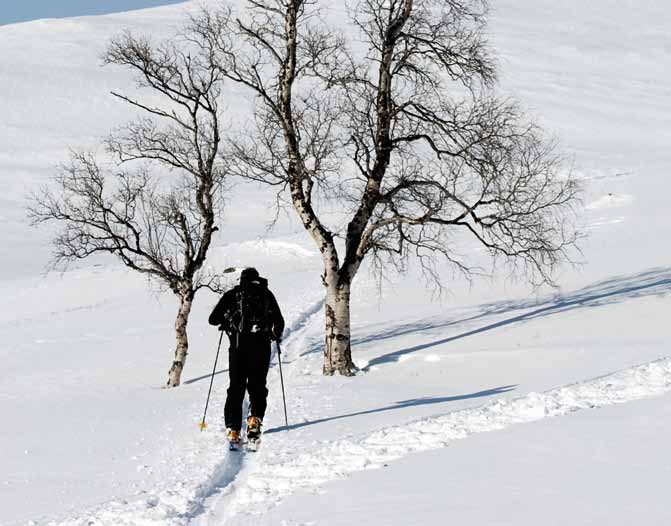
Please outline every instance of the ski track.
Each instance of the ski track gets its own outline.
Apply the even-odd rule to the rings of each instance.
[[[181,458],[164,460],[173,464],[176,470],[184,474],[160,490],[153,492],[141,491],[133,499],[112,500],[92,509],[79,517],[48,521],[48,526],[186,526],[205,513],[211,500],[215,502],[229,494],[234,487],[234,482],[245,464],[246,455],[244,451],[231,454],[228,449],[225,428],[208,431],[196,444],[187,445],[185,454]],[[286,346],[290,350],[297,346],[301,348],[305,339],[304,330],[319,316],[324,304],[323,298],[313,302],[290,321],[285,333]],[[213,394],[211,405],[223,408],[226,390],[222,389]],[[189,468],[195,465],[201,465],[195,477]],[[269,404],[269,412],[278,404]],[[279,383],[279,378],[274,378],[270,383]]]
[[[671,357],[662,359],[583,382],[569,385],[540,393],[532,393],[512,399],[494,401],[487,404],[380,430],[364,436],[349,436],[339,440],[317,444],[312,452],[297,455],[289,448],[279,448],[243,469],[227,496],[220,500],[220,511],[210,510],[210,525],[235,524],[237,514],[260,514],[277,504],[285,497],[299,490],[313,490],[326,482],[347,477],[352,472],[382,467],[389,462],[409,454],[446,447],[453,441],[466,438],[472,434],[501,430],[517,424],[522,424],[582,411],[659,396],[671,391]]]

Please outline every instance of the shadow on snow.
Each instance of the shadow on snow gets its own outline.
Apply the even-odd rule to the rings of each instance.
[[[372,359],[362,370],[367,371],[373,366],[398,360],[401,356],[458,340],[509,325],[547,316],[583,308],[599,307],[632,299],[671,293],[671,267],[646,271],[638,274],[613,278],[567,294],[553,296],[544,300],[528,301],[507,301],[481,305],[479,314],[467,318],[449,321],[441,320],[427,320],[395,327],[391,330],[369,335],[353,341],[354,345],[449,327],[479,320],[492,316],[503,315],[522,310],[528,311],[511,317],[451,336],[395,351]]]
[[[187,380],[182,382],[182,385],[187,385],[195,383],[203,380],[212,378],[212,373],[209,373],[204,375]],[[221,369],[223,370],[216,371],[213,376],[216,376],[228,372],[228,369]]]
[[[493,396],[511,391],[515,389],[518,385],[509,385],[463,395],[444,397],[425,397],[406,400],[397,402],[392,405],[345,414],[321,418],[316,420],[308,421],[289,425],[288,429],[291,430],[341,419],[400,409],[417,406],[445,403],[469,399]],[[284,425],[268,429],[265,434],[273,433],[287,429]]]

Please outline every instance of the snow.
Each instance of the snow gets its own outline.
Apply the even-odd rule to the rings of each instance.
[[[585,210],[591,210],[607,208],[623,207],[630,203],[633,199],[633,196],[627,195],[617,195],[609,194],[585,206]]]
[[[288,526],[323,524],[337,526],[355,524],[363,517],[375,519],[372,523],[393,526],[434,523],[481,524],[504,526],[531,524],[583,526],[601,524],[620,526],[635,524],[668,524],[671,518],[668,502],[667,482],[671,472],[671,461],[659,448],[660,436],[669,437],[671,397],[666,395],[657,399],[635,402],[512,427],[499,432],[474,435],[467,440],[452,442],[450,446],[407,456],[376,469],[359,472],[347,479],[325,484],[319,493],[299,491],[263,516],[250,516],[236,522],[241,525],[281,524]]]
[[[298,455],[282,446],[289,440],[277,439],[277,450],[284,453],[273,453],[258,461],[236,486],[232,501],[225,506],[213,506],[223,508],[227,514],[243,512],[247,515],[266,512],[269,506],[279,501],[289,493],[305,488],[311,488],[331,480],[344,478],[350,472],[382,467],[411,453],[448,447],[453,441],[469,438],[472,434],[496,431],[512,426],[580,411],[629,402],[647,397],[658,396],[671,391],[671,359],[665,359],[589,381],[556,389],[543,393],[532,393],[515,399],[495,401],[481,407],[471,408],[379,430],[363,436],[349,436],[342,440],[311,447],[309,451]],[[497,389],[503,393],[512,386]],[[420,404],[420,399],[410,402]],[[487,395],[476,393],[474,397]],[[251,524],[258,519],[249,519]]]
[[[282,354],[291,430],[285,432],[277,366],[269,374],[270,402],[262,448],[257,454],[230,454],[225,448],[223,418],[227,366],[225,348],[218,366],[206,432],[198,431],[218,334],[205,322],[216,297],[206,292],[197,298],[190,324],[191,350],[181,389],[161,390],[173,352],[175,299],[107,259],[86,263],[64,273],[46,272],[49,231],[32,229],[25,220],[25,200],[67,156],[68,146],[90,146],[133,114],[109,96],[110,89],[133,91],[133,81],[121,70],[100,67],[99,57],[107,38],[126,27],[166,35],[197,2],[123,14],[34,22],[0,27],[0,47],[5,52],[0,67],[0,246],[7,247],[0,260],[0,354],[7,369],[0,387],[0,525],[113,526],[263,524],[517,524],[669,524],[665,490],[671,469],[668,453],[671,374],[668,315],[671,296],[671,217],[668,200],[671,159],[671,50],[668,39],[671,9],[665,1],[495,0],[490,30],[500,59],[502,90],[517,96],[559,141],[585,186],[583,263],[560,270],[559,289],[531,291],[524,283],[506,280],[466,283],[446,272],[447,295],[435,300],[414,268],[406,278],[392,276],[382,290],[366,272],[357,278],[353,309],[355,361],[362,371],[354,378],[323,378],[320,373],[323,318],[319,255],[298,222],[282,217],[276,229],[268,232],[274,197],[249,185],[236,185],[209,263],[216,269],[254,265],[267,276],[289,323]],[[247,104],[231,91],[228,107],[239,111]]]

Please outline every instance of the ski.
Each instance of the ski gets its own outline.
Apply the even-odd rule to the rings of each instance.
[[[249,439],[246,445],[246,450],[249,452],[254,452],[258,451],[259,445],[260,447],[261,439],[259,438],[255,438],[253,439]]]
[[[261,419],[255,416],[250,416],[247,420],[247,451],[253,452],[257,451],[259,445],[261,440],[261,431],[262,423]]]
[[[244,443],[244,450],[251,452],[256,452],[259,448],[261,441],[259,437],[255,439],[251,439]],[[241,451],[243,444],[242,442],[229,442],[229,451]]]

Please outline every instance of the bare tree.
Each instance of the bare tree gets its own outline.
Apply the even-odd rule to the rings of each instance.
[[[70,161],[54,178],[54,184],[35,195],[30,211],[34,223],[55,222],[61,228],[54,240],[55,264],[64,264],[100,253],[114,254],[128,267],[153,279],[176,294],[180,303],[175,325],[176,348],[167,383],[168,387],[178,387],[188,351],[187,325],[194,298],[199,289],[213,286],[219,278],[202,271],[213,235],[216,231],[215,220],[221,202],[217,197],[224,181],[225,169],[218,157],[221,141],[219,125],[218,102],[224,78],[205,42],[197,44],[187,30],[182,39],[153,45],[148,39],[126,33],[111,41],[104,56],[104,62],[126,67],[136,73],[139,87],[149,90],[151,104],[117,93],[112,94],[140,111],[141,117],[113,132],[106,142],[106,150],[113,162],[99,163],[92,153],[73,151]],[[151,168],[160,169],[160,177],[150,175]]]
[[[232,144],[233,173],[278,186],[280,193],[288,190],[293,207],[323,256],[326,303],[324,374],[352,374],[350,311],[351,286],[363,260],[369,255],[380,271],[389,263],[403,269],[410,256],[416,256],[431,277],[440,280],[436,265],[445,262],[468,274],[474,265],[456,253],[454,237],[461,231],[485,247],[495,260],[501,258],[534,282],[551,282],[552,269],[567,257],[577,238],[571,219],[578,188],[570,173],[562,173],[560,159],[552,145],[514,103],[497,97],[492,90],[496,80],[495,65],[484,38],[487,7],[483,0],[360,0],[349,9],[350,40],[327,26],[316,0],[247,0],[247,11],[236,18],[231,9],[204,11],[192,19],[192,30],[211,42],[226,77],[247,88],[258,97],[253,130]],[[358,43],[358,48],[349,48],[347,42]],[[340,213],[332,214],[334,202]]]

